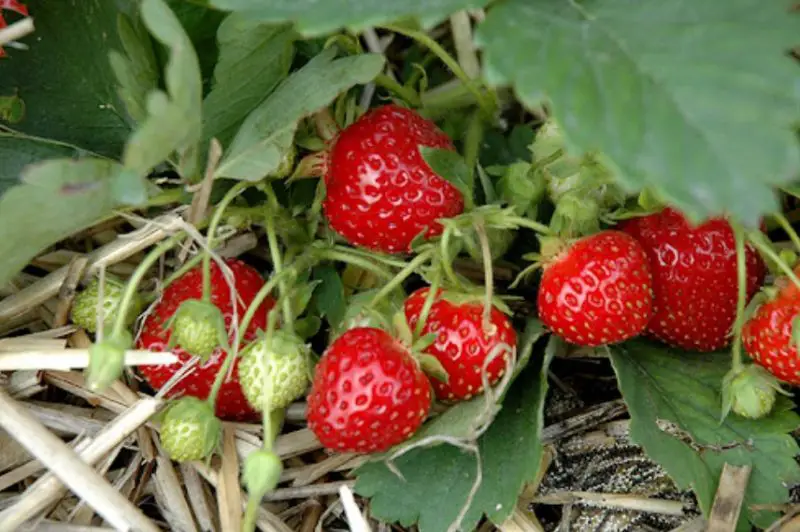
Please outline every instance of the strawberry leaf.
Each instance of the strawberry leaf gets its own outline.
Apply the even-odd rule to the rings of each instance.
[[[159,77],[157,62],[150,37],[139,18],[134,19],[122,14],[118,17],[117,29],[124,54],[117,50],[112,50],[109,54],[109,60],[117,80],[118,85],[117,92],[131,118],[137,123],[142,123],[147,117],[147,94],[158,87]]]
[[[729,369],[730,357],[728,353],[698,354],[675,351],[659,345],[643,341],[635,341],[611,349],[611,360],[617,375],[622,393],[631,416],[631,437],[642,446],[650,457],[662,465],[681,488],[693,488],[704,514],[710,509],[724,463],[752,466],[752,473],[748,484],[738,530],[751,530],[748,521],[761,528],[767,528],[778,516],[775,512],[750,510],[753,505],[778,505],[789,501],[788,486],[800,483],[800,468],[795,461],[800,449],[790,433],[800,425],[800,417],[791,410],[793,405],[786,397],[780,397],[769,417],[754,421],[730,413],[720,424],[722,380]]]
[[[383,0],[329,0],[323,3],[313,0],[273,0],[267,4],[260,0],[210,0],[210,5],[225,10],[239,11],[249,18],[263,22],[280,22],[291,21],[295,23],[297,29],[306,36],[319,36],[344,27],[356,32],[375,25],[409,17],[418,18],[425,27],[432,27],[452,13],[464,9],[480,8],[488,4],[490,0],[406,0],[402,2],[387,2]]]
[[[381,54],[366,54],[336,59],[336,48],[332,47],[322,52],[289,77],[247,117],[235,136],[225,157],[216,172],[216,176],[244,180],[259,180],[273,172],[278,168],[291,147],[296,129],[300,120],[327,105],[341,93],[360,83],[367,83],[383,70],[385,59]]]
[[[558,123],[562,126],[569,150],[576,154],[600,150],[616,170],[618,181],[634,192],[650,185],[694,219],[726,212],[755,227],[761,215],[778,207],[771,186],[792,182],[800,168],[800,153],[792,127],[798,116],[797,65],[787,52],[797,44],[800,17],[790,12],[792,1],[735,0],[730,2],[708,2],[645,0],[545,1],[509,0],[490,10],[477,35],[486,57],[486,76],[493,85],[512,84],[523,103],[532,108],[548,102]]]
[[[4,133],[0,133],[0,195],[9,188],[20,183],[19,177],[26,165],[50,158],[67,158],[80,156],[83,150],[63,144],[42,139]]]
[[[249,113],[253,111],[275,88],[287,76],[294,53],[293,42],[295,35],[288,26],[278,26],[266,25],[235,13],[228,16],[220,25],[217,35],[220,51],[220,55],[214,71],[214,86],[203,102],[203,135],[206,142],[215,136],[224,145],[228,144],[235,134],[237,128]]]
[[[371,511],[377,518],[407,526],[417,523],[421,532],[446,532],[454,522],[467,501],[476,477],[476,459],[474,454],[452,445],[444,444],[431,447],[413,449],[393,462],[404,478],[399,478],[382,462],[371,462],[356,470],[358,478],[355,490],[362,496],[371,497]],[[482,516],[487,515],[495,524],[504,521],[514,508],[523,483],[534,480],[539,470],[542,448],[540,435],[542,424],[542,410],[547,387],[547,367],[559,340],[554,339],[545,356],[540,356],[523,371],[505,398],[502,408],[492,424],[477,442],[482,461],[482,479],[480,487],[459,529],[472,530]],[[474,420],[486,407],[484,396],[455,406],[425,426],[412,441],[431,435],[442,435],[465,438],[474,430]],[[539,335],[524,338],[525,349],[530,351]]]
[[[9,189],[0,199],[0,256],[4,257],[0,269],[0,286],[2,286],[21,270],[27,262],[43,249],[64,238],[99,221],[117,206],[112,193],[112,177],[122,170],[118,164],[100,159],[85,159],[77,161],[69,159],[52,159],[44,162],[27,166],[22,173],[21,183]]]
[[[344,317],[346,309],[344,286],[338,271],[333,265],[325,264],[314,268],[313,277],[317,284],[314,294],[314,300],[316,308],[319,312],[321,317],[326,318],[331,327],[335,329],[340,324]]]

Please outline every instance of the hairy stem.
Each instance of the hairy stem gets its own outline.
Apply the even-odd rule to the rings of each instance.
[[[452,234],[452,229],[448,227],[444,231],[440,242],[441,254],[441,259],[440,264],[449,283],[454,287],[460,287],[461,284],[452,265],[452,258],[450,257],[449,244]]]
[[[491,315],[493,296],[493,270],[490,246],[484,223],[478,222],[475,227],[480,242],[484,271],[485,299],[483,317],[483,325],[484,333],[489,335],[491,331]]]
[[[547,226],[538,222],[525,218],[516,216],[512,216],[507,218],[506,217],[506,221],[513,224],[530,229],[536,232],[547,235],[552,234],[552,230]]]
[[[385,74],[380,73],[374,80],[375,84],[382,87],[391,92],[395,93],[408,103],[414,107],[418,107],[422,104],[420,98],[416,91],[409,87],[402,85],[398,82]]]
[[[737,223],[733,227],[734,231],[736,252],[737,274],[737,295],[736,318],[733,326],[734,337],[732,349],[732,369],[737,372],[743,368],[741,337],[746,301],[747,276],[746,265],[745,238],[741,227]]]
[[[369,305],[373,308],[394,290],[398,287],[413,273],[433,256],[433,251],[429,250],[420,254],[416,257],[375,295]]]
[[[440,267],[433,267],[434,271],[426,298],[420,313],[413,337],[415,341],[421,336],[430,311],[437,297],[437,293],[441,283],[442,271]]]
[[[271,260],[272,260],[274,273],[279,277],[282,271],[282,257],[276,233],[274,216],[269,211],[265,217],[265,228],[267,236]],[[279,289],[282,300],[282,310],[284,326],[289,330],[293,330],[294,317],[289,296],[289,287],[283,278],[279,283]],[[274,196],[273,187],[267,185],[267,194],[269,198],[268,204],[273,207],[277,207],[277,200]]]

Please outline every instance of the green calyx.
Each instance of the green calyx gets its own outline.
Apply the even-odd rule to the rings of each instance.
[[[213,408],[208,402],[194,397],[185,397],[180,399],[168,408],[161,422],[160,434],[162,447],[171,459],[180,462],[206,459],[216,449],[220,441],[222,433],[222,422],[215,416]]]
[[[98,278],[92,279],[85,289],[79,292],[74,299],[70,316],[73,323],[91,333],[97,333],[98,306],[102,306],[102,327],[104,328],[111,325],[120,309],[120,305],[125,287],[125,283],[114,276],[106,275],[102,293],[102,302],[98,305],[100,294],[100,282]],[[131,326],[142,309],[142,300],[137,294],[132,299],[126,314],[125,326]]]
[[[332,331],[332,338],[338,337],[347,330],[357,327],[374,327],[389,331],[392,327],[392,320],[395,313],[402,308],[406,295],[401,288],[392,291],[376,305],[371,304],[376,294],[380,293],[380,289],[372,289],[359,292],[350,297],[343,318]]]
[[[270,336],[263,336],[252,343],[244,350],[238,367],[239,381],[247,400],[256,410],[261,411],[285,408],[303,395],[307,387],[312,369],[309,349],[298,335],[282,330],[274,330]]]
[[[244,461],[242,478],[246,489],[251,497],[255,495],[260,498],[274,489],[278,484],[283,469],[283,465],[281,460],[274,452],[261,449],[251,452]]]
[[[164,327],[171,329],[171,333],[168,348],[178,346],[193,355],[205,360],[214,352],[217,347],[227,348],[228,340],[224,317],[219,308],[209,302],[198,300],[186,300],[180,306]]]
[[[99,392],[104,390],[121,376],[124,368],[125,352],[133,346],[133,338],[130,332],[124,330],[119,334],[110,333],[101,341],[92,345],[89,350],[89,364],[86,371],[86,380],[87,386],[91,391]]]
[[[733,370],[726,375],[723,382],[723,417],[732,411],[738,415],[750,419],[758,419],[766,416],[773,410],[777,397],[777,393],[786,393],[781,388],[777,379],[761,366],[751,364],[737,371]]]

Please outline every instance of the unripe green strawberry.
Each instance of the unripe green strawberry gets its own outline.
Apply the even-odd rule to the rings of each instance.
[[[245,487],[250,495],[257,494],[262,496],[275,488],[279,481],[283,469],[283,465],[281,459],[274,452],[260,449],[249,454],[245,460],[244,464],[242,477]]]
[[[731,372],[723,381],[723,410],[726,414],[729,409],[743,417],[750,419],[757,419],[767,416],[772,410],[777,398],[777,392],[782,391],[776,378],[770,374],[767,370],[760,366],[752,364],[736,372]]]
[[[308,385],[311,368],[308,348],[297,335],[281,330],[275,330],[269,339],[262,337],[250,344],[243,353],[238,367],[239,381],[245,396],[252,407],[259,411],[284,408],[303,395]]]
[[[161,423],[160,436],[162,446],[170,458],[179,462],[201,460],[209,456],[217,446],[220,440],[222,432],[222,423],[214,414],[214,410],[208,402],[194,397],[188,396],[182,398],[169,407]]]
[[[227,344],[227,334],[223,315],[219,308],[212,303],[201,300],[188,300],[183,302],[167,325],[172,331],[169,343],[170,348],[178,346],[193,355],[205,360],[219,347]]]
[[[79,292],[74,299],[71,311],[71,319],[73,323],[91,333],[97,333],[97,317],[98,299],[100,295],[100,286],[99,279],[93,278],[85,289]],[[114,322],[116,314],[121,310],[119,307],[126,284],[114,276],[106,275],[102,293],[103,323],[104,328]],[[138,295],[134,295],[126,314],[126,326],[131,325],[140,313],[142,303]]]

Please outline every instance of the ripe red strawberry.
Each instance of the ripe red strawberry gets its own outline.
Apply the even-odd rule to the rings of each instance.
[[[579,239],[545,264],[538,295],[539,316],[546,326],[570,343],[585,346],[596,346],[621,342],[639,335],[645,328],[652,314],[652,281],[644,250],[632,237],[618,231],[608,230]]]
[[[406,347],[384,330],[370,327],[358,327],[346,331],[329,346],[318,363],[311,391],[308,397],[308,425],[326,448],[341,451],[364,452],[381,452],[410,438],[424,421],[431,405],[431,389],[427,378]]]
[[[475,299],[461,303],[454,302],[442,297],[443,292],[439,290],[422,329],[422,335],[436,333],[436,341],[424,350],[439,360],[448,375],[447,383],[437,379],[431,379],[437,398],[444,401],[467,400],[484,391],[482,372],[487,357],[494,356],[487,366],[487,376],[490,385],[494,385],[504,374],[507,364],[509,351],[515,349],[517,340],[516,333],[509,318],[494,306],[490,314],[491,329],[488,335],[483,328],[483,302]],[[416,329],[425,301],[430,289],[426,287],[413,292],[405,301],[405,316],[412,330]]]
[[[323,205],[325,215],[331,227],[353,245],[389,253],[406,252],[415,237],[428,227],[427,236],[440,235],[443,229],[436,219],[456,216],[463,212],[464,198],[457,188],[433,172],[421,156],[418,146],[454,150],[451,140],[431,122],[424,119],[413,111],[394,105],[387,105],[371,111],[339,133],[330,150],[325,178],[326,196]]]
[[[658,213],[629,220],[621,224],[620,229],[638,239],[647,253],[653,278],[654,306],[653,317],[647,328],[648,333],[668,344],[689,350],[714,351],[729,344],[731,328],[735,319],[737,296],[737,276],[735,240],[732,228],[726,220],[718,217],[693,228],[681,213],[670,207]],[[748,246],[746,252],[748,301],[763,282],[767,267],[755,250]]]
[[[29,14],[26,6],[22,4],[17,0],[0,0],[0,29],[6,27],[7,23],[2,14],[2,10],[11,10],[23,16],[28,16]],[[3,57],[7,55],[0,45],[0,57]]]
[[[762,304],[742,328],[742,338],[745,349],[757,364],[761,365],[780,380],[795,385],[800,385],[800,360],[795,343],[792,338],[793,320],[800,315],[800,290],[788,278],[782,277],[776,280],[776,287],[780,287],[777,296]]]
[[[184,300],[202,298],[202,269],[198,267],[193,269],[167,287],[162,297],[145,319],[137,344],[139,349],[166,350],[171,332],[163,327]],[[224,360],[224,351],[218,346],[204,364],[200,362],[170,391],[169,396],[187,395],[203,399],[207,398],[216,375]],[[231,377],[222,384],[216,403],[216,416],[229,420],[243,420],[259,416],[249,405],[243,393],[237,378],[239,360],[236,360]],[[226,261],[234,276],[238,302],[236,309],[238,320],[242,319],[250,303],[265,282],[257,271],[240,260],[231,259]],[[211,261],[211,302],[221,310],[225,318],[226,329],[230,330],[234,310],[230,289],[216,261]],[[173,351],[182,361],[171,365],[153,366],[139,366],[138,370],[153,388],[158,389],[168,381],[193,357],[177,346]],[[245,341],[253,340],[258,330],[266,330],[267,313],[274,305],[274,300],[268,297],[259,308],[244,335]],[[233,333],[229,337],[233,342]]]

